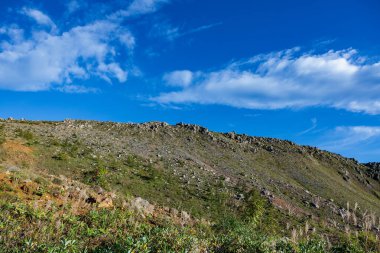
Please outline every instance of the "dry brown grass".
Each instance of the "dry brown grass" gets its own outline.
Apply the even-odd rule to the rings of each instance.
[[[32,147],[27,146],[20,141],[16,140],[6,140],[0,147],[1,148],[4,155],[5,159],[9,165],[14,165],[23,167],[27,166],[29,167],[35,165],[35,159],[33,153],[34,151]]]

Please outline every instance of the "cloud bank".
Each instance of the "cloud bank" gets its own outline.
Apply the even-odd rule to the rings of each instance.
[[[164,104],[186,104],[190,103],[203,104],[216,104],[227,105],[240,108],[259,109],[272,109],[299,108],[315,106],[320,106],[346,110],[356,112],[362,112],[370,114],[380,114],[380,62],[372,62],[368,59],[359,55],[356,50],[350,49],[338,51],[332,50],[321,54],[309,53],[302,53],[298,47],[293,49],[262,55],[258,55],[248,60],[234,62],[221,70],[197,73],[197,78],[193,78],[191,83],[184,86],[179,82],[177,86],[183,87],[182,89],[162,94],[152,100]],[[170,86],[176,86],[172,82]]]
[[[0,88],[13,90],[32,91],[45,90],[49,88],[54,84],[58,84],[72,83],[72,79],[88,79],[91,77],[96,76],[110,82],[113,78],[121,82],[125,82],[127,78],[127,71],[123,69],[115,59],[116,53],[114,47],[111,46],[112,42],[125,43],[124,36],[131,36],[128,31],[124,31],[116,24],[106,21],[97,21],[88,25],[75,27],[59,35],[45,32],[41,30],[34,32],[31,38],[27,39],[21,39],[12,43],[4,42],[0,45]],[[11,38],[10,32],[5,33]],[[129,46],[134,43],[129,42]],[[134,41],[131,37],[130,41]]]

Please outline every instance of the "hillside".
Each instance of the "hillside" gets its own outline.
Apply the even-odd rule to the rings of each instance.
[[[127,252],[128,247],[136,252],[174,251],[195,252],[215,251],[220,252],[297,252],[345,252],[352,246],[351,252],[378,252],[380,248],[378,238],[380,229],[380,184],[372,169],[353,160],[309,146],[300,146],[288,141],[229,133],[216,133],[199,126],[181,123],[176,125],[156,122],[140,124],[66,120],[61,122],[23,121],[11,120],[0,120],[0,183],[1,211],[3,217],[0,221],[0,245],[18,245],[19,250],[29,244],[35,245],[24,250],[45,252],[46,247],[55,247],[59,250],[76,252],[85,249],[95,252]],[[58,234],[51,232],[48,237],[42,238],[33,226],[24,227],[31,222],[39,223],[45,230],[56,231],[60,224],[69,224],[70,229],[62,229]],[[19,224],[20,229],[10,231],[13,224]],[[42,219],[33,212],[40,209]],[[77,224],[72,220],[76,220],[82,225],[71,231]],[[117,220],[129,220],[125,223],[118,224]],[[86,234],[91,227],[96,232]],[[95,216],[99,223],[91,223]],[[67,214],[64,218],[57,219],[60,215]],[[45,240],[46,246],[38,245]],[[70,249],[70,243],[76,244]]]

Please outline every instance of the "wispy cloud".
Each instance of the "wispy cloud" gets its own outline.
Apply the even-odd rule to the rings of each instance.
[[[297,136],[301,136],[306,134],[309,133],[317,128],[317,120],[316,118],[312,118],[311,121],[311,125],[312,123],[311,127],[308,128],[301,132],[297,134]]]
[[[78,94],[85,93],[99,93],[100,91],[100,90],[96,88],[83,86],[79,85],[70,85],[72,84],[63,86],[57,88],[57,90],[66,93],[74,93]]]
[[[171,41],[177,38],[179,38],[178,37],[180,33],[180,28],[172,25],[170,23],[166,22],[158,22],[154,24],[151,29],[150,36],[159,38],[163,38],[169,41]]]
[[[201,26],[187,30],[179,28],[181,27],[174,26],[169,23],[165,22],[159,22],[154,25],[152,29],[152,34],[155,36],[162,37],[170,41],[177,39],[181,37],[208,30],[221,25],[224,23],[220,22]]]
[[[368,58],[360,56],[356,50],[350,49],[338,51],[333,50],[320,54],[301,52],[298,47],[290,50],[255,56],[248,60],[237,61],[220,70],[209,72],[204,72],[193,79],[192,83],[181,90],[162,94],[152,100],[164,104],[184,104],[188,103],[209,104],[222,104],[240,108],[265,109],[300,108],[314,106],[321,106],[371,114],[380,114],[380,62],[372,62]]]
[[[72,0],[67,3],[67,10],[69,14],[71,14],[77,11],[81,8],[82,5],[80,4],[84,1],[81,1],[81,3],[77,0]]]
[[[335,128],[333,132],[328,133],[330,141],[325,142],[322,147],[329,149],[342,149],[349,148],[360,143],[368,142],[374,142],[374,139],[380,137],[380,127],[376,126],[340,126]]]
[[[24,35],[25,31],[17,26],[18,25],[12,25],[8,27],[1,27],[0,30],[0,34],[8,36],[8,43],[19,43],[23,41],[24,39]]]
[[[169,2],[169,0],[134,0],[130,5],[127,11],[130,15],[138,15],[150,13],[154,12],[163,4]]]
[[[118,19],[128,17],[133,17],[152,13],[156,12],[163,4],[169,3],[169,0],[133,0],[130,4],[126,9],[119,10],[110,15],[108,18],[113,19]]]
[[[50,19],[51,18],[39,10],[35,9],[27,8],[23,8],[22,12],[26,15],[35,20],[38,24],[50,27],[52,30],[56,30],[56,27],[55,23]]]
[[[191,83],[193,79],[193,72],[186,70],[182,70],[184,71],[175,71],[164,75],[163,79],[166,83],[167,85],[172,86],[185,87],[191,84]]]
[[[319,142],[318,146],[324,149],[328,150],[342,154],[346,156],[357,157],[362,161],[370,161],[369,159],[377,155],[380,157],[380,151],[378,147],[378,143],[380,140],[380,126],[339,126],[332,130],[326,132]]]
[[[219,26],[223,24],[222,22],[217,22],[219,23],[216,23],[205,25],[191,29],[187,31],[185,31],[181,33],[178,35],[179,37],[192,34],[195,33],[196,33],[211,29],[215,27]]]

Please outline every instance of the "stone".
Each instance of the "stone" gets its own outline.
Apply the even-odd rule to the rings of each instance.
[[[271,197],[271,192],[268,190],[264,188],[261,190],[261,195],[269,197],[270,195]]]
[[[191,217],[187,212],[183,211],[182,210],[180,215],[183,222],[187,222],[190,221]]]
[[[112,198],[107,197],[103,199],[102,199],[99,204],[98,207],[101,208],[109,208],[113,207],[113,203]]]
[[[142,197],[137,197],[131,201],[131,205],[132,209],[133,209],[139,213],[146,215],[150,215],[153,214],[155,207],[154,209],[154,205],[150,204],[147,200],[140,198]]]
[[[311,205],[313,207],[319,209],[320,207],[318,203],[316,202],[312,202]]]

